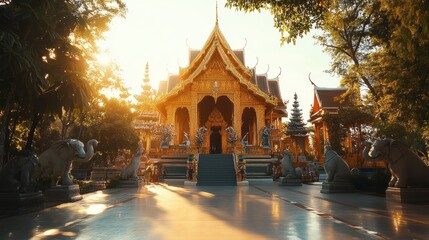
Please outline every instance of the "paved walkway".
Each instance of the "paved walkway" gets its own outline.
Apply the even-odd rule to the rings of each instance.
[[[84,199],[78,202],[62,204],[34,213],[0,219],[0,239],[184,239],[188,240],[197,239],[353,239],[429,239],[429,205],[419,205],[399,204],[387,201],[383,198],[356,193],[346,194],[320,194],[321,185],[304,185],[300,187],[281,187],[270,180],[251,180],[249,186],[227,187],[184,187],[182,182],[173,181],[143,186],[138,189],[111,189],[84,195]]]

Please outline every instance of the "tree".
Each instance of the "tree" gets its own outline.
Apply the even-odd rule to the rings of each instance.
[[[281,33],[290,34],[282,37],[281,41],[294,42],[296,38],[306,33],[313,27],[323,30],[324,34],[317,38],[331,55],[333,60],[331,70],[343,77],[341,84],[349,88],[348,94],[359,95],[361,86],[367,87],[368,92],[366,105],[373,107],[373,115],[380,120],[378,125],[384,136],[393,136],[398,134],[386,131],[400,128],[404,130],[410,141],[416,143],[424,141],[426,156],[429,152],[429,46],[429,4],[425,1],[359,0],[355,1],[341,0],[287,1],[264,0],[258,1],[228,0],[227,6],[246,11],[259,11],[263,9],[269,10],[274,17],[275,25]]]
[[[376,42],[374,38],[384,34],[387,30],[385,15],[380,10],[380,6],[376,1],[368,0],[359,0],[355,1],[343,0],[332,1],[330,12],[325,13],[324,21],[321,28],[325,33],[315,38],[325,47],[325,49],[332,57],[332,64],[331,71],[342,76],[342,85],[349,87],[347,94],[355,94],[356,98],[360,98],[360,94],[361,86],[364,86],[375,100],[379,98],[377,92],[374,87],[375,79],[371,73],[371,68],[372,64],[370,56],[376,49]]]
[[[314,26],[318,26],[323,22],[324,14],[329,10],[332,0],[311,0],[303,1],[287,0],[283,1],[273,0],[260,0],[256,1],[240,0],[227,0],[226,6],[247,12],[260,11],[263,9],[269,10],[274,19],[274,25],[280,32],[282,34],[281,41],[289,43],[291,42],[295,43],[297,37],[302,37],[311,30]]]
[[[85,118],[81,138],[85,140],[96,137],[100,142],[96,150],[102,155],[97,157],[96,161],[106,161],[110,159],[111,163],[114,161],[123,150],[134,152],[137,148],[139,139],[131,123],[136,116],[136,113],[131,112],[131,105],[125,101],[115,98],[106,99],[105,97],[102,104],[98,104],[92,107]],[[77,126],[72,131],[73,135],[79,130]]]
[[[292,111],[290,120],[287,125],[286,134],[286,135],[290,136],[294,139],[295,145],[299,144],[301,149],[305,151],[304,147],[305,147],[303,140],[307,137],[308,131],[303,120],[302,115],[302,111],[303,110],[299,109],[299,104],[297,95],[295,92],[294,97],[294,101],[292,105]]]
[[[107,28],[109,22],[115,15],[123,15],[125,7],[121,0],[106,1],[102,0],[85,1],[81,0],[66,1],[62,0],[48,1],[13,0],[0,2],[0,60],[0,73],[1,79],[0,98],[5,100],[5,104],[0,106],[2,121],[2,127],[0,131],[0,156],[5,162],[7,159],[9,142],[7,140],[12,138],[13,128],[17,124],[11,124],[11,112],[17,112],[16,119],[24,120],[31,119],[31,127],[29,127],[26,147],[30,148],[37,125],[43,113],[54,113],[61,115],[64,110],[86,107],[91,96],[91,91],[87,82],[87,60],[96,49],[95,41]],[[30,111],[30,117],[27,116]]]
[[[400,1],[400,2],[381,0],[381,7],[387,14],[393,29],[390,37],[381,42],[381,50],[373,55],[375,66],[374,74],[378,80],[377,85],[381,95],[380,104],[381,108],[377,115],[382,116],[387,120],[383,123],[385,130],[389,128],[395,129],[400,128],[408,132],[400,138],[406,141],[419,150],[424,152],[427,157],[429,153],[429,33],[429,6],[426,1]]]

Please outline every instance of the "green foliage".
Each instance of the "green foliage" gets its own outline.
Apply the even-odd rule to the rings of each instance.
[[[82,126],[76,126],[72,131],[72,135],[80,131],[81,133],[81,139],[88,140],[95,137],[100,143],[97,147],[97,152],[101,154],[94,157],[95,161],[106,161],[108,160],[113,161],[123,149],[133,152],[137,149],[139,138],[133,127],[132,122],[136,118],[136,113],[131,112],[131,105],[125,101],[113,98],[109,99],[104,99],[104,103],[92,106],[90,111],[86,113]],[[101,166],[106,166],[108,162],[104,162]]]
[[[360,87],[363,85],[376,100],[378,97],[374,85],[375,80],[370,72],[372,64],[369,55],[374,51],[375,47],[373,39],[374,35],[378,36],[383,29],[376,29],[372,26],[378,26],[384,22],[384,16],[379,9],[379,5],[376,1],[368,0],[349,1],[347,0],[335,0],[330,6],[330,11],[325,13],[324,21],[320,28],[325,32],[316,38],[331,56],[332,60],[331,72],[335,73],[342,76],[342,84],[350,88],[347,94],[355,94],[358,98],[360,94]]]
[[[302,1],[288,0],[284,1],[272,0],[254,0],[250,1],[246,0],[227,0],[226,6],[247,12],[260,11],[264,9],[268,10],[273,15],[274,21],[274,26],[279,30],[282,35],[281,41],[289,43],[291,42],[295,43],[296,39],[308,33],[314,25],[319,26],[323,21],[324,13],[328,11],[332,0],[310,0]]]
[[[92,192],[99,190],[95,184],[91,181],[78,180],[74,179],[73,178],[73,183],[79,185],[80,194],[84,194]]]
[[[43,178],[37,179],[36,180],[36,187],[35,189],[42,191],[46,190],[46,189],[50,188],[51,184],[51,179],[46,177]]]
[[[355,135],[362,135],[360,139],[369,139],[371,132],[366,132],[363,128],[364,126],[373,122],[374,120],[373,116],[369,113],[369,109],[365,109],[361,107],[349,106],[351,107],[343,107],[339,109],[338,114],[334,115],[328,114],[323,116],[323,120],[327,123],[329,131],[329,142],[333,150],[337,151],[342,156],[345,152],[345,148],[342,144],[348,132],[355,138],[359,137]],[[355,148],[357,149],[359,143],[355,142]]]
[[[366,191],[364,190],[369,190],[371,187],[371,182],[366,175],[362,174],[358,174],[360,175],[351,175],[351,182],[355,187],[357,190]]]
[[[120,177],[118,176],[116,176],[108,180],[107,184],[107,188],[114,188],[118,186],[120,179]]]
[[[385,193],[386,190],[388,186],[391,176],[390,172],[388,170],[384,169],[377,168],[375,172],[370,178],[371,183],[374,187],[376,192],[379,193]]]
[[[321,29],[324,33],[316,37],[332,58],[331,71],[342,76],[341,84],[349,88],[347,95],[352,95],[359,103],[361,99],[360,95],[363,91],[366,99],[365,105],[374,107],[374,115],[376,119],[380,119],[379,128],[383,135],[387,135],[410,138],[408,142],[414,144],[417,149],[422,142],[425,155],[429,157],[429,4],[425,1],[358,0],[354,1],[345,0],[307,1],[287,1],[265,0],[257,1],[235,0],[227,0],[227,6],[248,12],[266,9],[270,11],[274,18],[276,28],[287,36],[283,36],[281,40],[289,42],[306,33],[313,27]]]
[[[384,194],[386,189],[387,189],[390,178],[391,177],[390,172],[385,169],[381,168],[376,168],[374,172],[369,178],[365,175],[361,173],[357,175],[351,175],[351,180],[352,184],[356,187],[356,189],[367,192],[375,192],[380,194]]]
[[[324,120],[327,124],[329,132],[328,133],[329,137],[328,142],[329,140],[329,145],[333,148],[331,149],[335,151],[340,155],[344,155],[345,151],[345,149],[342,145],[342,144],[344,140],[347,135],[347,130],[341,122],[341,119],[336,115],[332,115],[328,114],[323,116],[323,122]]]
[[[0,132],[0,158],[7,157],[13,138],[19,138],[20,142],[24,142],[25,137],[17,134],[20,127],[25,128],[28,134],[26,147],[31,147],[33,136],[39,121],[50,116],[41,113],[61,115],[67,112],[87,107],[94,93],[88,82],[88,61],[96,50],[96,40],[102,36],[103,31],[107,30],[108,24],[114,16],[123,15],[125,11],[125,6],[121,0],[105,1],[106,0],[74,1],[55,0],[51,1],[13,0],[0,4],[0,54],[0,109],[2,120]]]

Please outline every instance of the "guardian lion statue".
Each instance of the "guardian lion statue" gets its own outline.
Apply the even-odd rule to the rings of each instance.
[[[30,192],[34,190],[32,184],[32,173],[35,168],[39,163],[38,158],[35,154],[28,152],[24,152],[19,155],[15,158],[8,161],[4,168],[0,172],[0,192],[15,193],[17,192],[22,193],[26,193]]]
[[[120,178],[122,180],[130,180],[128,179],[138,180],[138,174],[137,174],[141,159],[141,156],[145,153],[144,149],[139,149],[134,155],[130,163],[121,171]]]
[[[298,178],[298,176],[295,169],[293,165],[294,158],[290,152],[286,150],[284,150],[283,153],[283,157],[281,161],[282,163],[282,175],[286,178]]]
[[[325,148],[325,159],[324,168],[327,175],[325,182],[336,182],[349,181],[350,177],[350,170],[349,166],[346,161],[339,156],[334,150],[332,150],[330,145],[326,145]]]

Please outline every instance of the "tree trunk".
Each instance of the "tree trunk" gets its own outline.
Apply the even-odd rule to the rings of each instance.
[[[2,124],[0,131],[0,169],[2,169],[7,160],[8,153],[6,145],[7,143],[8,145],[7,140],[9,136],[9,127],[11,110],[12,110],[13,101],[15,97],[16,87],[16,85],[13,81],[7,98]]]
[[[40,114],[35,110],[32,121],[32,124],[30,130],[28,134],[27,141],[25,148],[26,150],[31,151],[34,135],[36,128],[40,119]]]
[[[5,145],[7,146],[7,144],[8,146],[11,141],[12,143],[13,136],[16,130],[17,122],[18,124],[19,115],[16,115],[14,118],[11,129],[10,128],[9,138],[6,143]]]

